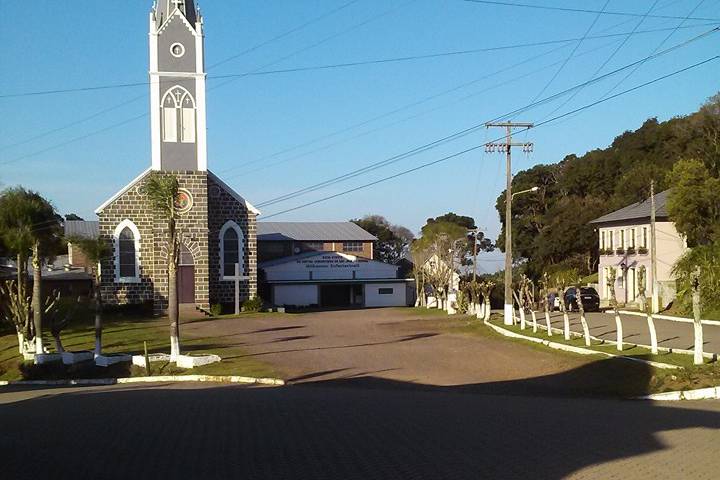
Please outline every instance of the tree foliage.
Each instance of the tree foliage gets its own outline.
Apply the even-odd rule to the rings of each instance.
[[[359,219],[349,220],[378,238],[374,246],[375,257],[379,260],[389,263],[394,263],[401,258],[414,238],[413,233],[407,228],[403,226],[392,224],[382,215],[372,214],[374,215],[367,215]]]
[[[518,196],[513,200],[512,211],[513,241],[513,256],[515,260],[527,259],[527,274],[536,279],[553,266],[558,269],[576,269],[582,274],[588,274],[595,270],[597,259],[598,239],[590,220],[649,197],[650,180],[654,180],[658,192],[675,186],[677,175],[667,175],[682,158],[699,158],[711,177],[717,177],[720,166],[720,95],[710,98],[697,113],[660,122],[655,118],[649,119],[636,131],[627,131],[616,137],[609,147],[590,151],[582,155],[567,155],[560,163],[536,166],[518,173],[513,180],[513,190],[518,191],[538,186],[537,193]],[[501,247],[504,243],[505,227],[505,192],[498,197],[496,205],[502,226],[502,230],[497,242]],[[696,172],[685,169],[676,174],[692,179]],[[709,195],[703,201],[708,202],[716,197]]]

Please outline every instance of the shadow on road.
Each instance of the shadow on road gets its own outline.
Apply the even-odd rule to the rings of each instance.
[[[660,451],[669,447],[656,436],[659,432],[695,428],[720,430],[720,414],[715,403],[705,403],[706,409],[659,406],[649,402],[573,397],[608,375],[611,381],[624,381],[638,391],[650,381],[650,370],[642,364],[630,370],[623,364],[627,378],[618,378],[617,360],[603,360],[561,374],[515,381],[440,387],[395,381],[371,376],[308,383],[279,388],[253,388],[233,386],[87,389],[58,394],[46,390],[43,396],[4,404],[0,409],[0,454],[4,478],[35,478],[50,474],[55,478],[145,478],[362,479],[529,478],[560,479],[583,468]],[[612,471],[595,476],[625,478],[632,472]],[[682,464],[682,454],[671,465]],[[317,378],[332,371],[315,373]],[[618,468],[616,463],[602,468]]]

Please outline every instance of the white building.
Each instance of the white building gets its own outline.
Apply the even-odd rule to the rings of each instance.
[[[610,288],[606,283],[611,270],[615,270],[617,280],[615,287],[618,302],[628,304],[635,302],[639,293],[638,284],[638,269],[644,265],[646,269],[646,293],[649,297],[652,279],[651,256],[651,203],[649,199],[620,209],[589,222],[597,227],[599,238],[599,259],[598,268],[601,303],[608,304],[610,297]],[[676,229],[674,223],[669,221],[666,205],[669,190],[655,195],[656,213],[656,261],[660,308],[664,307],[674,300],[676,293],[675,279],[672,273],[673,265],[687,250],[686,242]]]
[[[290,307],[320,307],[324,308],[405,306],[412,305],[414,301],[414,286],[411,280],[398,278],[398,266],[357,256],[339,252],[313,251],[260,263],[259,267],[263,273],[262,284],[264,290],[263,297],[275,305]]]

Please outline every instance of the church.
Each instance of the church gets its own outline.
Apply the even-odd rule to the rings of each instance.
[[[168,307],[167,236],[166,221],[154,214],[141,188],[152,171],[172,174],[178,179],[180,190],[175,206],[179,215],[177,226],[180,238],[180,264],[178,270],[178,293],[180,303],[206,310],[213,304],[231,304],[235,297],[235,283],[239,281],[241,301],[257,296],[257,264],[256,219],[260,212],[208,169],[206,126],[206,84],[203,19],[193,0],[157,0],[149,17],[151,166],[96,209],[100,237],[112,245],[112,256],[101,262],[101,289],[103,300],[106,304],[151,303],[156,314],[163,314]]]

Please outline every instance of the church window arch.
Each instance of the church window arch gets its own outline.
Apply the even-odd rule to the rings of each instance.
[[[115,270],[115,281],[119,283],[136,283],[140,281],[140,232],[132,221],[126,219],[116,226],[113,234]]]
[[[196,140],[196,105],[193,97],[186,89],[180,86],[174,86],[167,91],[163,98],[161,107],[162,111],[162,127],[163,141],[169,143],[177,142],[188,143],[194,143]]]
[[[232,280],[236,279],[235,272],[235,263],[239,264],[239,279],[245,278],[245,272],[244,257],[245,245],[244,236],[242,230],[236,222],[229,220],[224,224],[219,233],[220,255],[220,280]]]

